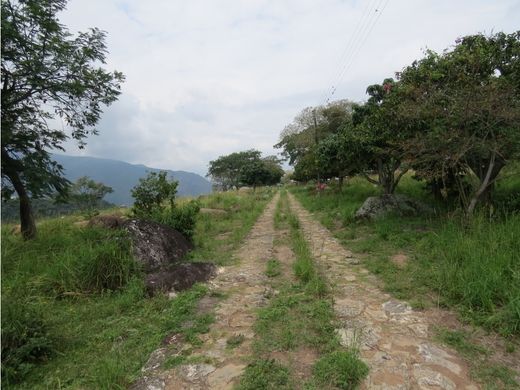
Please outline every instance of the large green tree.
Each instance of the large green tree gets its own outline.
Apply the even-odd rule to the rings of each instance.
[[[401,84],[406,97],[399,114],[414,122],[414,135],[405,141],[406,150],[416,170],[425,178],[442,182],[453,182],[457,185],[459,194],[468,214],[473,212],[478,203],[488,199],[503,167],[511,160],[519,158],[520,153],[520,31],[511,34],[499,33],[489,36],[478,34],[461,38],[453,48],[440,54],[428,50],[424,58],[405,68],[401,75]]]
[[[243,185],[251,186],[255,187],[261,185],[271,185],[279,183],[284,173],[280,163],[279,159],[274,156],[269,156],[262,158],[260,151],[252,149],[245,151],[237,152],[222,156],[217,159],[210,162],[207,176],[211,177],[212,181],[223,190],[227,190],[233,187],[239,187]]]
[[[66,0],[3,0],[1,4],[1,136],[2,195],[4,199],[16,192],[20,205],[21,231],[25,239],[36,236],[36,227],[29,198],[42,196],[57,191],[62,193],[68,183],[62,176],[62,167],[53,161],[49,153],[52,149],[63,150],[63,142],[70,138],[78,141],[80,147],[84,146],[86,137],[90,134],[97,134],[95,126],[101,115],[103,105],[108,105],[115,101],[120,93],[120,84],[124,78],[120,72],[108,72],[100,66],[105,63],[106,48],[105,43],[105,33],[95,28],[74,36],[58,21],[58,13],[65,9]]]
[[[326,159],[318,150],[319,143],[334,134],[338,133],[343,126],[351,121],[354,104],[348,100],[338,100],[325,106],[309,107],[298,114],[290,124],[285,127],[280,136],[280,142],[274,147],[282,149],[282,154],[289,163],[295,167],[295,179],[303,181],[320,176],[320,178],[339,177],[346,171],[337,164]]]

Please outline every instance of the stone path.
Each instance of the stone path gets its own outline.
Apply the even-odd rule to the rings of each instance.
[[[180,345],[175,352],[179,354],[187,351],[192,352],[187,356],[202,363],[184,364],[166,371],[161,368],[167,354],[171,354],[171,348],[161,348],[155,351],[143,369],[143,377],[131,388],[136,389],[158,390],[163,389],[174,390],[189,389],[193,390],[212,389],[231,389],[238,381],[251,355],[251,345],[254,335],[252,328],[256,318],[255,311],[258,307],[265,305],[272,292],[266,281],[265,264],[272,255],[274,234],[273,215],[279,197],[278,193],[267,206],[264,212],[253,227],[244,244],[234,255],[238,260],[236,265],[224,268],[210,284],[211,291],[228,296],[219,303],[215,311],[216,321],[211,325],[209,333],[200,336],[204,345],[195,348],[185,343]],[[233,335],[245,340],[235,348],[229,348],[227,342]],[[200,305],[210,308],[215,304],[215,299],[208,296],[201,301]]]
[[[369,274],[359,263],[348,250],[344,249],[328,230],[321,225],[293,196],[289,194],[291,209],[299,218],[305,237],[309,241],[311,250],[319,267],[326,276],[333,291],[335,312],[342,325],[337,331],[344,346],[356,346],[360,349],[362,358],[370,367],[370,373],[362,385],[362,389],[479,389],[478,385],[469,379],[468,367],[455,351],[432,342],[428,321],[422,313],[412,310],[407,303],[394,299],[388,294],[377,288],[377,279]]]

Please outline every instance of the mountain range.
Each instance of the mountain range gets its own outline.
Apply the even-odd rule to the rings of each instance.
[[[178,192],[178,196],[196,196],[209,193],[212,191],[211,183],[203,177],[195,173],[183,171],[175,171],[148,167],[144,165],[138,165],[116,160],[79,156],[73,156],[53,154],[52,158],[64,167],[64,174],[67,179],[73,182],[83,176],[88,176],[97,182],[100,182],[113,188],[114,192],[107,195],[104,199],[109,202],[118,205],[131,205],[133,201],[130,191],[138,182],[140,178],[145,177],[148,172],[152,172],[167,171],[169,177],[179,181]]]

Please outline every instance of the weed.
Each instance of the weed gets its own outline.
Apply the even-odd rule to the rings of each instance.
[[[234,335],[227,339],[229,340],[226,341],[227,347],[227,348],[232,349],[237,347],[242,344],[245,339],[245,336],[241,334],[237,334],[239,335]]]
[[[469,358],[474,358],[478,355],[485,355],[489,353],[487,349],[481,346],[475,344],[470,341],[468,336],[465,332],[461,331],[455,331],[444,328],[438,328],[436,334],[437,339],[445,344],[450,346],[456,350],[463,355]]]
[[[290,389],[292,388],[290,381],[289,370],[274,360],[258,359],[246,367],[244,374],[237,388],[239,390],[267,390]]]
[[[267,262],[267,268],[265,274],[270,278],[278,276],[281,274],[281,266],[280,262],[276,259],[272,258],[274,259],[269,259]]]
[[[332,386],[344,390],[356,389],[362,380],[367,376],[369,369],[365,363],[359,359],[357,351],[353,350],[347,351],[334,351],[320,358],[313,367],[313,378],[320,386]]]

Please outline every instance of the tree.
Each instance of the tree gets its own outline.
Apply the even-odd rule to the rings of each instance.
[[[489,199],[495,183],[502,169],[510,160],[518,159],[520,152],[520,31],[510,34],[499,33],[489,36],[480,34],[463,37],[452,50],[439,54],[429,50],[423,58],[403,70],[400,81],[406,94],[408,104],[403,106],[400,114],[414,122],[415,133],[405,144],[410,158],[419,174],[428,179],[443,182],[454,181],[467,213],[472,214],[477,204]]]
[[[274,156],[270,156],[263,158],[257,158],[250,161],[240,169],[240,183],[251,186],[255,189],[258,185],[273,185],[279,183],[284,173],[283,169],[281,168],[279,159]]]
[[[251,163],[260,159],[261,157],[261,152],[253,149],[250,150],[232,153],[228,155],[221,156],[216,160],[210,162],[207,176],[211,177],[212,181],[222,188],[223,190],[227,190],[233,187],[239,187],[241,183],[241,172],[243,167],[250,166]]]
[[[214,182],[224,190],[226,190],[234,186],[237,187],[244,185],[255,187],[259,185],[271,185],[279,183],[284,172],[280,164],[280,160],[274,156],[261,157],[261,152],[253,149],[245,151],[237,152],[225,156],[221,156],[216,160],[210,162],[207,176],[210,176]]]
[[[353,127],[347,128],[343,140],[348,144],[343,148],[356,156],[352,159],[357,160],[361,173],[368,181],[381,187],[385,194],[393,194],[401,178],[407,171],[407,167],[403,167],[403,160],[405,156],[403,146],[399,141],[407,137],[409,124],[397,114],[401,100],[400,87],[393,79],[385,79],[382,84],[370,85],[367,90],[369,98],[366,104],[356,106],[353,115]],[[370,177],[372,172],[377,173],[377,180]]]
[[[175,206],[175,198],[177,193],[178,181],[168,179],[166,170],[159,172],[149,172],[145,178],[140,178],[138,184],[130,191],[135,200],[133,206],[133,210],[136,215],[151,217],[155,212],[160,211],[164,208],[164,203],[167,202],[172,210]]]
[[[306,108],[299,114],[295,118],[290,124],[285,127],[280,136],[280,142],[274,146],[282,149],[282,154],[295,168],[295,179],[304,181],[319,176],[324,178],[339,176],[340,171],[332,172],[329,165],[323,166],[320,164],[325,163],[318,155],[317,147],[319,143],[330,135],[338,133],[343,126],[351,121],[352,114],[355,104],[348,100],[338,100],[325,106],[311,107]]]
[[[107,72],[98,64],[104,64],[106,52],[105,33],[95,28],[73,37],[57,18],[57,14],[65,8],[67,0],[4,0],[1,4],[1,109],[1,140],[2,194],[4,200],[16,192],[19,199],[21,228],[24,239],[33,238],[37,233],[29,197],[39,197],[56,191],[63,192],[69,183],[62,176],[62,167],[52,160],[48,150],[55,149],[63,150],[63,142],[70,137],[78,142],[80,147],[84,147],[86,136],[98,133],[94,127],[100,118],[102,105],[108,105],[115,101],[120,93],[120,84],[125,78],[119,71]],[[55,125],[61,119],[71,131],[69,136],[61,125]]]
[[[96,182],[87,176],[82,176],[71,186],[69,197],[83,208],[89,210],[93,210],[106,195],[113,192],[112,188],[99,182]]]

